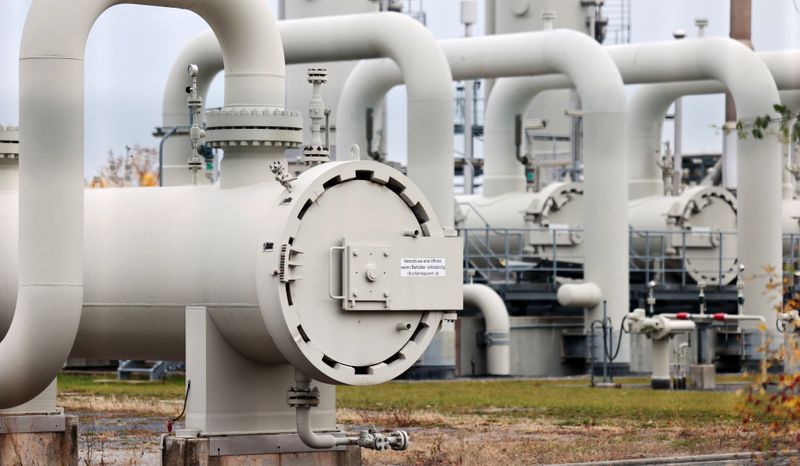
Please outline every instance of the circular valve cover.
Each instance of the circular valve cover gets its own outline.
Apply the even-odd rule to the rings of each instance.
[[[342,264],[347,253],[342,247],[344,239],[366,247],[352,246],[349,259],[353,269],[351,298],[367,298],[379,304],[386,299],[391,299],[390,286],[392,273],[399,273],[400,257],[388,248],[376,246],[388,238],[401,238],[410,230],[419,230],[422,236],[442,237],[442,230],[427,201],[406,176],[382,164],[366,161],[326,163],[310,169],[298,177],[269,210],[270,230],[264,234],[264,245],[258,264],[258,292],[261,309],[268,331],[282,353],[290,363],[310,377],[328,383],[355,385],[371,385],[395,378],[414,364],[431,341],[439,326],[443,312],[422,309],[409,311],[387,310],[344,310],[343,303]]]

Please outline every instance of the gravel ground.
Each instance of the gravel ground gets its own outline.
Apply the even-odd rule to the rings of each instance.
[[[484,465],[488,464],[519,465],[611,460],[746,451],[749,433],[734,425],[725,425],[689,427],[627,423],[620,425],[560,425],[541,419],[529,419],[519,412],[513,416],[495,412],[478,415],[445,416],[423,412],[407,414],[341,410],[338,417],[347,429],[356,430],[370,425],[397,426],[408,430],[412,440],[410,450],[403,452],[363,452],[366,465]],[[159,440],[165,429],[164,418],[160,416],[105,412],[78,412],[80,419],[80,465],[159,465]]]

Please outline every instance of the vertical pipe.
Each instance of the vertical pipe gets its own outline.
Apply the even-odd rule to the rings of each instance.
[[[67,2],[59,0],[34,0],[29,10],[20,47],[20,149],[23,154],[20,167],[19,281],[16,310],[10,329],[0,345],[0,410],[27,402],[48,387],[71,351],[81,318],[83,299],[83,239],[84,52],[89,33],[96,19],[109,7],[126,2],[114,0]],[[127,3],[188,9],[202,16],[219,35],[229,74],[225,84],[225,106],[268,106],[283,103],[285,65],[277,25],[266,4],[259,0],[238,0],[235,8],[208,0],[132,0]],[[254,42],[271,46],[270,53],[251,47]]]
[[[664,337],[666,338],[652,339],[652,368],[651,387],[654,389],[671,389],[670,370],[670,337]]]
[[[738,159],[737,134],[734,129],[737,121],[737,111],[732,92],[726,92],[725,125],[727,131],[723,131],[723,181],[726,188],[738,189],[737,172]],[[730,38],[740,41],[752,50],[751,33],[752,0],[730,0]]]
[[[679,97],[674,104],[674,131],[673,154],[673,184],[672,193],[676,196],[680,195],[681,191],[682,177],[683,170],[682,165],[683,154],[682,143],[683,112],[682,107],[683,99]],[[673,36],[679,40],[685,38],[686,34],[683,30],[675,30]]]
[[[463,169],[464,185],[463,194],[472,194],[474,190],[474,171],[473,160],[474,156],[473,137],[473,125],[474,111],[473,107],[474,89],[474,81],[468,80],[464,80],[464,86],[465,90],[464,97],[465,101],[464,108],[464,162]],[[473,0],[462,0],[461,5],[461,19],[465,29],[464,37],[468,38],[473,36],[473,26],[477,18],[477,3]]]

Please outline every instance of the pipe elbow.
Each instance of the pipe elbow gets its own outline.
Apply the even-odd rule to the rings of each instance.
[[[571,78],[581,97],[582,106],[585,113],[603,112],[608,113],[624,113],[626,102],[623,80],[615,62],[600,44],[585,34],[570,30],[561,29],[542,33],[545,42],[542,53],[552,67],[560,70]]]
[[[187,65],[196,64],[200,70],[197,77],[198,87],[198,93],[205,99],[209,87],[214,78],[224,67],[221,48],[212,30],[206,30],[190,40],[180,53],[170,70],[164,91],[162,110],[162,123],[164,127],[189,125],[185,88],[190,84],[190,79],[187,74]]]
[[[402,71],[404,81],[410,93],[414,90],[413,100],[437,100],[452,102],[453,94],[452,82],[453,78],[449,62],[435,36],[419,22],[406,15],[398,13],[381,13],[368,15],[369,27],[374,28],[375,33],[371,35],[383,56],[391,58],[396,62]]]
[[[64,285],[31,285],[19,287],[16,309],[11,326],[6,336],[0,343],[0,409],[11,408],[30,401],[50,385],[65,363],[71,351],[79,328],[83,299],[83,286],[66,284]]]
[[[780,99],[775,81],[766,63],[751,49],[739,41],[730,38],[720,37],[709,37],[685,42],[685,46],[694,47],[694,53],[695,65],[711,77],[724,83],[734,98],[737,110],[737,118],[746,119],[773,113],[773,105],[779,103]],[[732,62],[738,65],[734,68],[730,67]]]
[[[339,444],[338,439],[332,435],[328,434],[318,434],[314,433],[310,425],[310,408],[306,407],[298,407],[296,410],[296,422],[298,435],[304,444],[312,448],[319,449],[327,449],[335,447]]]
[[[510,330],[510,318],[505,304],[503,300],[493,289],[486,285],[478,284],[465,284],[463,290],[464,304],[474,306],[480,309],[486,322],[486,331],[492,333],[503,333],[508,334]]]

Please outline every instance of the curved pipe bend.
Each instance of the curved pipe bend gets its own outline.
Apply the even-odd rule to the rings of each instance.
[[[451,70],[434,36],[421,24],[405,15],[394,13],[366,13],[361,14],[281,21],[279,27],[288,64],[340,61],[386,57],[395,67],[408,87],[408,127],[409,174],[430,200],[443,226],[453,226],[453,188],[451,155],[453,150],[452,103],[453,95]],[[188,63],[201,62],[206,64],[206,70],[201,67],[206,83],[200,94],[205,97],[207,86],[220,69],[219,54],[214,48],[214,35],[206,32],[193,39],[181,54],[179,60],[174,64],[165,90],[163,116],[166,125],[187,124],[186,101],[183,89],[187,80],[185,70]],[[340,145],[341,137],[337,130],[337,146],[340,154],[348,154],[349,144]]]
[[[489,286],[480,284],[465,284],[463,288],[464,305],[477,307],[481,312],[484,318],[488,336],[487,351],[487,371],[489,375],[504,376],[510,375],[510,318],[505,304],[501,297]]]
[[[319,434],[314,432],[310,424],[310,412],[313,400],[318,400],[318,392],[316,388],[311,389],[311,379],[298,370],[295,370],[295,386],[289,391],[290,405],[294,406],[296,413],[296,428],[298,435],[305,445],[315,449],[329,449],[337,446],[348,445],[357,445],[361,447],[381,451],[390,449],[395,450],[404,450],[408,448],[409,440],[407,432],[403,431],[395,431],[386,435],[377,432],[373,429],[361,431],[358,436],[343,436],[339,437],[329,434]],[[292,400],[293,396],[292,392],[301,393],[302,401]]]
[[[725,91],[725,86],[719,81],[682,81],[643,85],[638,88],[629,101],[628,121],[629,141],[628,154],[630,162],[630,199],[661,195],[663,191],[663,181],[653,157],[660,152],[660,136],[664,116],[673,102],[682,96],[721,93]],[[774,52],[759,52],[755,53],[772,75],[780,95],[780,102],[792,108],[798,107],[797,91],[800,87],[800,49]],[[785,196],[788,189],[791,196],[790,176],[784,169],[783,183]]]
[[[440,41],[440,45],[449,61],[454,79],[473,79],[556,74],[565,74],[568,78],[551,76],[536,78],[555,86],[560,78],[564,86],[575,86],[583,104],[584,118],[586,181],[586,217],[583,222],[587,250],[597,252],[586,257],[586,279],[597,283],[604,291],[617,323],[628,312],[628,263],[627,244],[616,239],[627,236],[627,173],[625,147],[625,98],[623,81],[616,66],[602,46],[584,34],[568,29]],[[390,65],[374,62],[360,64],[353,71],[345,86],[340,100],[337,127],[363,131],[365,107],[359,107],[373,95],[379,95],[374,72],[379,69],[381,80],[391,73]],[[502,158],[510,154],[486,153],[484,171],[484,193],[488,196],[501,194],[525,185],[523,167],[514,161],[504,165]],[[601,311],[598,305],[589,309],[590,321],[598,319]],[[388,91],[401,77],[387,78],[383,89]],[[360,120],[345,121],[350,116]]]
[[[66,360],[74,343],[81,317],[83,294],[83,201],[84,49],[92,25],[103,12],[114,5],[125,3],[188,9],[203,17],[220,38],[227,68],[225,106],[258,106],[283,107],[284,96],[285,66],[276,23],[266,3],[261,0],[237,0],[237,8],[231,8],[231,3],[211,0],[93,0],[65,2],[61,0],[33,0],[23,31],[20,56],[20,148],[26,155],[20,162],[19,283],[15,313],[9,332],[0,344],[0,409],[13,407],[31,400],[50,384]],[[250,45],[254,43],[276,45],[269,53]]]
[[[709,37],[697,39],[612,46],[604,48],[616,64],[626,84],[658,83],[676,81],[714,80],[721,81],[734,97],[739,119],[746,120],[774,112],[772,105],[780,101],[776,84],[768,67],[760,57],[738,41],[726,38]],[[781,258],[781,213],[773,207],[781,202],[781,181],[782,160],[779,141],[774,138],[738,140],[737,161],[739,204],[738,240],[741,263],[755,264],[758,270],[780,270]],[[746,300],[766,313],[780,297],[778,291],[764,293],[763,289],[775,289],[769,286],[770,275],[762,273],[746,284]],[[486,153],[485,170],[495,163],[502,163],[494,160],[499,157],[512,158],[507,154]],[[498,80],[493,90],[493,95],[503,83]],[[799,79],[789,74],[783,80]],[[606,293],[609,288],[604,284],[598,283]],[[615,307],[609,299],[609,309]],[[593,247],[587,244],[587,250],[592,251]],[[591,147],[587,139],[584,147]],[[593,173],[587,166],[586,173]],[[596,281],[587,275],[587,280]],[[593,236],[587,233],[587,240]]]

